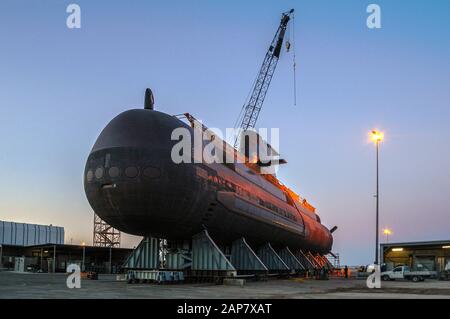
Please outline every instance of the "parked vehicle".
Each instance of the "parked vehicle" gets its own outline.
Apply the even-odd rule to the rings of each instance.
[[[381,278],[386,281],[391,280],[403,279],[410,280],[414,282],[424,281],[427,278],[431,278],[434,274],[434,272],[426,270],[415,271],[411,271],[409,267],[407,266],[398,266],[393,269],[394,270],[386,271],[381,273]]]

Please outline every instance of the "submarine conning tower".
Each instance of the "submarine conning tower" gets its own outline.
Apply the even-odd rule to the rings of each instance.
[[[134,271],[134,276],[142,276],[139,271],[169,269],[194,277],[204,277],[214,273],[222,278],[244,274],[265,275],[271,273],[288,274],[333,267],[325,256],[332,250],[332,233],[322,224],[314,209],[297,198],[275,178],[259,175],[245,163],[174,163],[170,154],[178,141],[171,139],[173,130],[183,128],[193,133],[194,127],[178,118],[155,110],[153,92],[148,88],[145,93],[144,108],[125,111],[112,119],[99,135],[87,159],[84,176],[84,186],[87,198],[95,213],[113,227],[130,234],[143,236],[144,238],[124,266]]]
[[[144,109],[153,110],[154,110],[154,102],[155,102],[153,93],[151,89],[149,88],[147,88],[145,92],[144,105]]]

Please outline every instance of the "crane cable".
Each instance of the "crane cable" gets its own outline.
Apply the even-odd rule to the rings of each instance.
[[[293,94],[294,106],[296,106],[297,97],[296,80],[296,61],[295,40],[295,14],[292,14],[292,24],[288,27],[287,32],[286,51],[288,54],[292,48],[293,66]]]
[[[294,83],[293,81],[294,87],[294,106],[296,106],[297,97],[296,78],[296,62],[295,37],[295,14],[293,14],[292,19],[292,36],[293,56],[293,77]]]
[[[290,37],[292,41],[286,41],[286,47],[288,53],[292,42],[293,50],[293,66],[294,88],[294,106],[296,106],[297,95],[296,84],[296,64],[295,41],[295,15],[292,11],[289,13],[292,13],[292,26],[288,26],[287,30],[288,34],[288,40]],[[234,124],[234,128],[238,130],[238,124],[245,116],[244,112],[248,103],[250,99],[250,96],[254,89],[251,89],[247,96],[246,100],[242,107],[238,116]],[[235,136],[233,137],[234,141],[234,146],[236,148],[240,133],[235,131],[234,130]],[[257,81],[259,74],[255,78],[252,88],[253,88]],[[290,30],[292,27],[292,33]]]

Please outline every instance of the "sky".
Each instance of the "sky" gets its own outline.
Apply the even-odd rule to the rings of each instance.
[[[210,127],[225,128],[233,126],[258,71],[267,48],[279,23],[280,13],[295,8],[295,46],[297,65],[297,105],[293,101],[293,55],[283,51],[258,122],[258,127],[280,128],[280,153],[289,162],[279,170],[279,178],[315,206],[326,227],[338,226],[333,251],[340,254],[342,263],[355,265],[373,263],[375,244],[375,147],[368,142],[368,132],[376,127],[386,133],[380,151],[380,228],[392,228],[391,242],[442,239],[450,239],[450,2],[445,0],[421,1],[350,0],[346,1],[237,1],[187,0],[165,1],[43,1],[1,0],[0,9],[0,220],[65,226],[67,243],[92,243],[93,213],[84,195],[83,178],[84,165],[93,143],[102,129],[115,116],[126,109],[142,107],[145,88],[151,87],[155,95],[157,109],[170,114],[191,113]],[[367,7],[372,2],[381,7],[382,29],[370,29],[366,27]],[[71,2],[81,6],[81,29],[68,29],[66,8]],[[123,246],[133,247],[139,239],[124,235]]]

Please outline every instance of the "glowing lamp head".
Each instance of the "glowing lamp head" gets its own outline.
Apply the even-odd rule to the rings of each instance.
[[[83,243],[80,245],[85,246],[86,246],[86,243],[85,242],[81,242]]]
[[[379,131],[374,130],[370,133],[370,137],[373,142],[378,143],[382,141],[383,141],[384,137],[384,133]]]
[[[383,230],[384,235],[391,235],[392,233],[392,231],[391,230],[386,228],[386,229]]]

